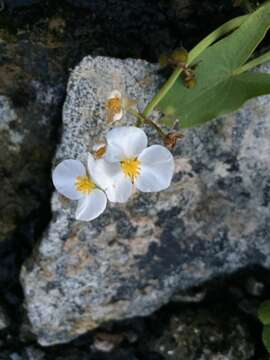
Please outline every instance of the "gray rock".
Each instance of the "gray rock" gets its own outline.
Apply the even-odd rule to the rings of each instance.
[[[8,316],[7,315],[5,310],[1,307],[0,308],[0,330],[4,330],[5,329],[10,325],[10,321]]]
[[[14,233],[22,223],[29,221],[30,214],[33,221],[35,211],[40,209],[48,197],[50,186],[47,181],[51,160],[55,147],[55,136],[57,125],[57,116],[64,91],[64,83],[58,71],[52,65],[48,76],[48,65],[51,65],[52,58],[48,58],[46,48],[34,41],[30,42],[26,34],[24,39],[16,39],[8,31],[0,30],[0,134],[1,139],[0,148],[0,173],[1,177],[0,210],[0,242],[11,238]],[[59,82],[57,83],[53,80],[57,73]],[[0,280],[5,270],[1,271]]]
[[[38,197],[48,193],[43,186],[38,190],[38,185],[43,182],[44,186],[47,186],[46,178],[50,152],[52,151],[53,146],[48,146],[49,152],[43,152],[45,141],[49,139],[51,130],[48,118],[44,110],[42,120],[36,121],[35,111],[41,110],[40,107],[50,106],[51,98],[55,96],[54,90],[51,88],[45,89],[40,83],[32,81],[29,85],[36,94],[39,99],[31,103],[33,112],[31,118],[28,115],[28,108],[24,109],[16,107],[11,97],[6,95],[0,95],[0,132],[1,140],[0,169],[2,190],[0,196],[0,202],[2,206],[0,210],[0,241],[8,239],[13,233],[19,223],[27,218],[31,212],[37,209],[41,205]],[[41,131],[43,128],[43,137],[37,135],[37,131]],[[33,177],[33,170],[36,175],[36,181]],[[47,163],[45,167],[43,162],[44,158]],[[27,190],[23,188],[28,184]],[[27,118],[27,124],[23,123]]]
[[[49,48],[53,42],[48,43],[48,27],[44,26],[43,33],[39,27],[34,25],[34,17],[29,14],[33,27],[25,26],[25,31],[15,31],[16,27],[11,20],[19,21],[20,16],[13,16],[4,10],[0,15],[0,160],[0,176],[1,180],[0,203],[0,281],[2,300],[17,309],[20,300],[19,281],[19,274],[22,261],[27,257],[37,236],[47,223],[50,216],[49,203],[52,185],[48,180],[50,175],[51,161],[54,155],[57,139],[57,131],[61,124],[61,107],[65,89],[65,70],[62,63],[56,59],[54,51],[49,52]],[[57,53],[62,58],[66,58],[67,49]],[[5,27],[7,23],[13,30]],[[19,321],[14,325],[19,327]]]
[[[45,354],[44,352],[37,348],[33,346],[28,346],[25,350],[27,360],[44,360],[46,355]]]
[[[213,305],[211,311],[208,309],[194,309],[186,310],[180,309],[173,315],[161,337],[151,342],[149,346],[152,351],[161,355],[164,360],[240,360],[253,358],[254,354],[254,344],[250,333],[245,325],[236,314],[229,313],[222,308]]]
[[[47,345],[66,342],[108,321],[148,315],[169,301],[176,292],[182,292],[216,278],[255,264],[270,268],[270,248],[269,244],[270,224],[270,186],[269,161],[270,141],[269,96],[251,101],[241,110],[203,127],[186,131],[184,139],[175,150],[176,172],[172,185],[168,190],[155,194],[136,194],[127,205],[111,205],[101,217],[90,223],[75,222],[73,217],[76,204],[63,201],[62,197],[55,193],[52,198],[53,217],[32,260],[24,266],[21,276],[25,294],[25,304],[32,327],[42,345]],[[73,72],[70,78],[63,115],[63,134],[54,163],[66,158],[84,159],[83,155],[107,129],[103,107],[100,102],[102,90],[110,85],[112,74],[121,73],[128,96],[138,100],[140,109],[149,101],[163,79],[157,75],[157,67],[141,60],[119,60],[99,57],[95,58],[86,57]],[[147,130],[152,142],[158,142],[152,131]],[[135,121],[129,116],[127,123]]]

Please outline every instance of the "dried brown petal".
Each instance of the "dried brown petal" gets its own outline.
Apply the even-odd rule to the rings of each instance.
[[[164,143],[167,148],[172,149],[176,146],[177,141],[183,138],[185,136],[182,133],[178,132],[171,132],[166,135],[164,139]]]
[[[122,100],[120,96],[115,96],[113,97],[108,99],[106,105],[107,112],[107,116],[108,122],[113,122],[115,117],[117,114],[121,114],[122,110]]]
[[[100,159],[104,156],[106,152],[106,147],[107,149],[106,145],[101,145],[103,146],[98,147],[94,154],[95,159]]]

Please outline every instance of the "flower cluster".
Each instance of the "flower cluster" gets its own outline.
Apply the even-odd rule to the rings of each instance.
[[[148,146],[148,139],[145,133],[140,127],[130,126],[119,126],[108,131],[103,142],[96,144],[93,149],[93,155],[89,153],[86,168],[80,161],[70,159],[62,161],[54,170],[52,176],[54,185],[59,193],[72,200],[77,200],[78,204],[75,216],[77,220],[90,221],[98,217],[105,210],[108,200],[115,203],[126,203],[136,189],[143,192],[157,192],[168,188],[171,182],[174,171],[174,163],[173,156],[166,147],[159,145]],[[105,88],[102,101],[106,101],[107,123],[113,123],[123,118],[126,112],[130,111],[133,115],[141,117],[142,115],[131,109],[138,103],[124,95],[121,76],[116,76],[111,79],[114,90],[109,92]],[[171,149],[173,140],[168,138],[169,134],[165,137],[157,125],[148,120],[161,133],[165,145]]]
[[[59,193],[72,200],[78,200],[78,204],[75,216],[77,220],[88,221],[95,219],[105,210],[107,203],[107,199],[112,202],[121,203],[127,202],[133,192],[137,189],[143,192],[157,192],[168,188],[171,182],[174,171],[174,162],[172,154],[164,146],[158,145],[148,146],[148,139],[144,131],[140,128],[132,126],[125,127],[116,127],[109,131],[106,136],[106,144],[102,149],[101,154],[98,158],[89,153],[88,158],[87,169],[80,161],[68,159],[63,161],[57,165],[53,172],[52,176],[54,185]]]

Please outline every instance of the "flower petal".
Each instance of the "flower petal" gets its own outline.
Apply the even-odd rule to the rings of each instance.
[[[125,176],[122,172],[120,172],[112,179],[112,183],[107,187],[106,192],[108,199],[112,202],[124,203],[128,201],[128,200],[132,194],[132,183],[130,179]]]
[[[107,143],[107,146],[105,154],[103,158],[107,161],[112,163],[119,162],[126,157],[123,149],[122,146],[120,146],[114,143]]]
[[[122,203],[126,202],[132,193],[132,184],[129,178],[125,176],[121,168],[120,163],[110,163],[103,159],[97,160],[94,163],[89,157],[90,161],[88,163],[90,173],[95,183],[105,191],[109,200],[112,202],[118,202]]]
[[[101,214],[103,213],[106,207],[107,203],[107,198],[105,194],[102,190],[98,189],[93,189],[95,190],[91,191],[89,195],[85,196],[81,199],[79,200],[75,216],[77,220],[86,221],[90,221],[96,218]]]
[[[110,163],[104,160],[103,158],[98,160],[95,160],[91,154],[89,154],[88,159],[88,171],[95,184],[104,190],[108,188],[110,186],[115,175],[121,171],[120,163],[119,162],[115,163]]]
[[[143,192],[155,192],[163,190],[169,187],[171,182],[174,171],[174,160],[172,154],[164,147],[160,145],[153,145],[144,150],[140,155],[138,159],[141,161],[141,172],[135,182],[136,187]]]
[[[119,161],[129,158],[135,158],[146,148],[147,144],[147,137],[145,133],[142,129],[135,127],[129,126],[131,127],[117,127],[109,131],[106,136],[108,148],[105,157],[105,159],[112,162]]]
[[[117,121],[121,120],[121,118],[122,118],[124,113],[122,109],[121,108],[120,112],[117,113],[113,115],[112,121],[114,122]]]
[[[85,176],[86,172],[85,168],[81,162],[77,160],[68,159],[63,161],[57,165],[52,174],[53,183],[58,192],[72,200],[77,200],[83,197],[83,194],[77,191],[75,182],[78,176]]]
[[[123,116],[124,114],[122,102],[122,96],[120,91],[118,90],[113,90],[110,94],[108,98],[108,101],[112,99],[118,98],[120,101],[120,111],[116,113],[113,110],[112,114],[109,108],[108,110],[108,121],[110,122],[114,122],[120,120]]]
[[[111,98],[119,97],[121,100],[122,96],[122,95],[120,91],[118,90],[113,90],[108,97],[108,99],[113,99]]]
[[[88,157],[87,162],[88,173],[90,177],[94,182],[95,184],[99,186],[98,182],[98,178],[96,178],[95,173],[95,168],[98,160],[95,159],[91,153],[88,153]]]

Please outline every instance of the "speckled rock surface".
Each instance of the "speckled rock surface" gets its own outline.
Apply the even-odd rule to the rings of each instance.
[[[270,247],[269,243],[270,223],[270,188],[269,161],[270,141],[269,96],[252,101],[240,111],[201,128],[186,131],[184,139],[175,150],[176,172],[172,185],[168,190],[157,194],[137,194],[127,205],[111,205],[101,217],[90,223],[82,223],[72,220],[76,204],[68,202],[55,193],[52,198],[53,218],[33,258],[24,266],[21,276],[25,294],[25,306],[34,331],[42,345],[66,342],[108,321],[148,315],[166,303],[177,290],[185,290],[215,278],[255,264],[270,268]],[[104,108],[100,104],[100,94],[110,81],[112,74],[122,72],[127,95],[138,100],[140,109],[151,98],[162,80],[156,73],[157,67],[141,60],[119,60],[99,57],[95,58],[86,57],[71,74],[63,115],[63,136],[56,155],[55,162],[69,157],[84,160],[82,154],[89,150],[107,127],[104,117]],[[157,141],[151,133],[151,141]]]
[[[207,309],[199,310],[195,308],[188,311],[184,311],[180,308],[170,319],[166,329],[160,338],[153,341],[150,347],[154,352],[160,354],[164,360],[243,360],[252,359],[254,355],[254,346],[251,335],[245,326],[234,313],[228,313],[218,306],[213,306],[211,310]]]

